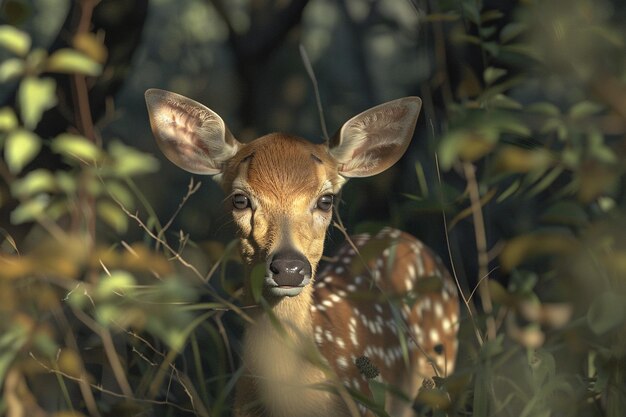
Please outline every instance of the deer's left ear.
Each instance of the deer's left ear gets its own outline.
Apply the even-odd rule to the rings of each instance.
[[[422,102],[419,97],[406,97],[379,105],[363,112],[346,122],[331,141],[330,152],[339,164],[339,174],[345,177],[365,177],[377,174],[387,169],[397,162],[406,150],[412,138]]]

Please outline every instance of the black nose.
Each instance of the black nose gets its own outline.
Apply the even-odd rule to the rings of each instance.
[[[311,274],[311,267],[306,257],[300,253],[291,250],[275,252],[269,263],[268,270],[268,275],[275,281],[278,286],[300,286],[306,278],[310,278]]]

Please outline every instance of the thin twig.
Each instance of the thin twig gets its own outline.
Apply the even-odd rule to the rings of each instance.
[[[460,295],[465,305],[472,323],[477,340],[481,347],[483,343],[483,339],[478,326],[474,318],[472,306],[468,298],[466,298],[459,281],[455,266],[454,260],[452,254],[446,217],[443,205],[442,183],[439,162],[437,153],[435,153],[435,160],[439,189],[440,203],[442,206],[442,217],[444,225],[444,232],[446,239],[446,243],[453,276],[457,286]]]
[[[162,237],[169,228],[189,198],[198,191],[202,183],[200,182],[194,185],[194,179],[192,176],[188,185],[187,192],[183,197],[177,208],[170,218],[168,222],[162,227],[158,234],[159,237]]]
[[[130,399],[134,398],[133,392],[121,362],[114,345],[112,337],[108,329],[101,326],[85,313],[78,309],[72,309],[77,318],[82,322],[101,338],[104,350],[118,385],[126,397]]]
[[[479,280],[478,289],[484,311],[486,316],[487,336],[488,340],[495,340],[496,334],[496,330],[494,318],[492,315],[493,307],[490,291],[487,281],[479,279],[489,275],[488,266],[489,260],[487,246],[487,242],[484,219],[482,209],[480,194],[475,174],[475,167],[469,162],[463,162],[463,168],[466,180],[472,209],[472,213],[478,257],[478,272]]]
[[[219,312],[214,319],[218,327],[218,330],[223,340],[227,353],[228,360],[231,373],[236,371],[233,357],[229,339],[224,326],[222,322],[222,318],[223,312]]]
[[[137,339],[146,345],[154,353],[164,359],[164,362],[160,365],[151,361],[143,354],[134,348],[133,351],[134,352],[152,366],[161,368],[166,362],[170,368],[170,374],[175,376],[176,381],[180,384],[183,389],[188,396],[195,412],[202,416],[207,416],[209,415],[208,411],[203,404],[197,404],[194,400],[194,395],[192,391],[196,392],[188,377],[185,373],[179,371],[177,367],[170,361],[168,362],[168,356],[167,356],[156,348],[144,338],[139,335],[135,332],[130,330],[124,329],[120,326],[121,329],[131,336]],[[171,382],[171,378],[168,387],[168,395]]]
[[[478,289],[483,280],[487,279],[491,274],[492,273],[500,267],[497,266],[493,268],[487,273],[487,274],[481,277],[477,284],[471,292],[468,298],[468,301],[472,301],[470,300],[474,297],[473,296]]]
[[[320,94],[316,77],[311,63],[307,54],[306,50],[302,44],[300,44],[299,47],[301,57],[306,70],[312,83],[315,95],[318,112],[320,120],[321,127],[325,142],[328,146],[330,140],[326,125]]]
[[[92,416],[97,417],[101,417],[93,392],[89,389],[89,385],[86,379],[83,379],[87,376],[83,360],[81,356],[77,355],[78,360],[80,361],[81,377],[78,385],[87,409]],[[67,345],[76,352],[79,352],[79,348],[78,343],[69,323],[62,309],[54,309],[52,312],[57,321],[60,321],[63,327],[67,330],[65,336],[65,340]]]
[[[35,356],[33,352],[29,352],[29,356],[43,368],[47,371],[53,374],[60,375],[65,378],[76,382],[80,384],[85,384],[95,390],[108,395],[119,398],[128,399],[128,398],[125,394],[116,392],[102,387],[102,386],[90,383],[83,377],[79,378],[68,374],[56,369],[54,369],[48,366],[42,361]],[[186,408],[171,402],[140,398],[132,398],[133,401],[153,404],[158,405],[168,405],[181,411],[193,413],[193,409]]]
[[[204,276],[191,264],[187,261],[165,241],[152,232],[139,217],[138,215],[132,213],[118,200],[112,196],[111,196],[128,217],[132,219],[153,239],[158,242],[168,251],[172,254],[172,259],[175,259],[184,266],[192,271],[196,277],[197,277],[205,284],[207,289],[216,300],[227,306],[231,310],[235,312],[248,322],[252,324],[253,320],[236,305],[220,296],[206,281]]]

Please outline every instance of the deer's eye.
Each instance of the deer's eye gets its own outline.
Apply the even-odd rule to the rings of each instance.
[[[238,210],[243,210],[250,207],[250,201],[249,199],[246,195],[242,194],[234,194],[232,198],[233,207]]]
[[[316,204],[316,208],[323,211],[328,211],[332,208],[334,196],[331,194],[327,194],[322,196],[318,199]]]

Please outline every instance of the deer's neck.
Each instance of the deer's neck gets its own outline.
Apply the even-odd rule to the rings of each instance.
[[[244,362],[250,383],[251,397],[256,397],[273,416],[316,416],[331,415],[335,400],[326,392],[311,388],[312,384],[322,383],[327,379],[322,370],[310,361],[320,354],[315,346],[311,321],[310,306],[312,302],[312,287],[308,286],[297,297],[286,297],[277,302],[269,312],[261,310],[253,317],[255,322],[247,325],[244,340]]]
[[[297,297],[284,297],[273,305],[271,309],[265,310],[261,307],[253,317],[254,322],[247,325],[244,341],[245,359],[251,360],[248,364],[258,369],[264,368],[259,362],[267,362],[268,358],[281,357],[281,367],[285,368],[286,373],[290,368],[288,360],[302,362],[301,357],[309,350],[315,347],[310,309],[312,301],[312,290],[310,286],[303,290]],[[274,363],[271,368],[276,368]]]

